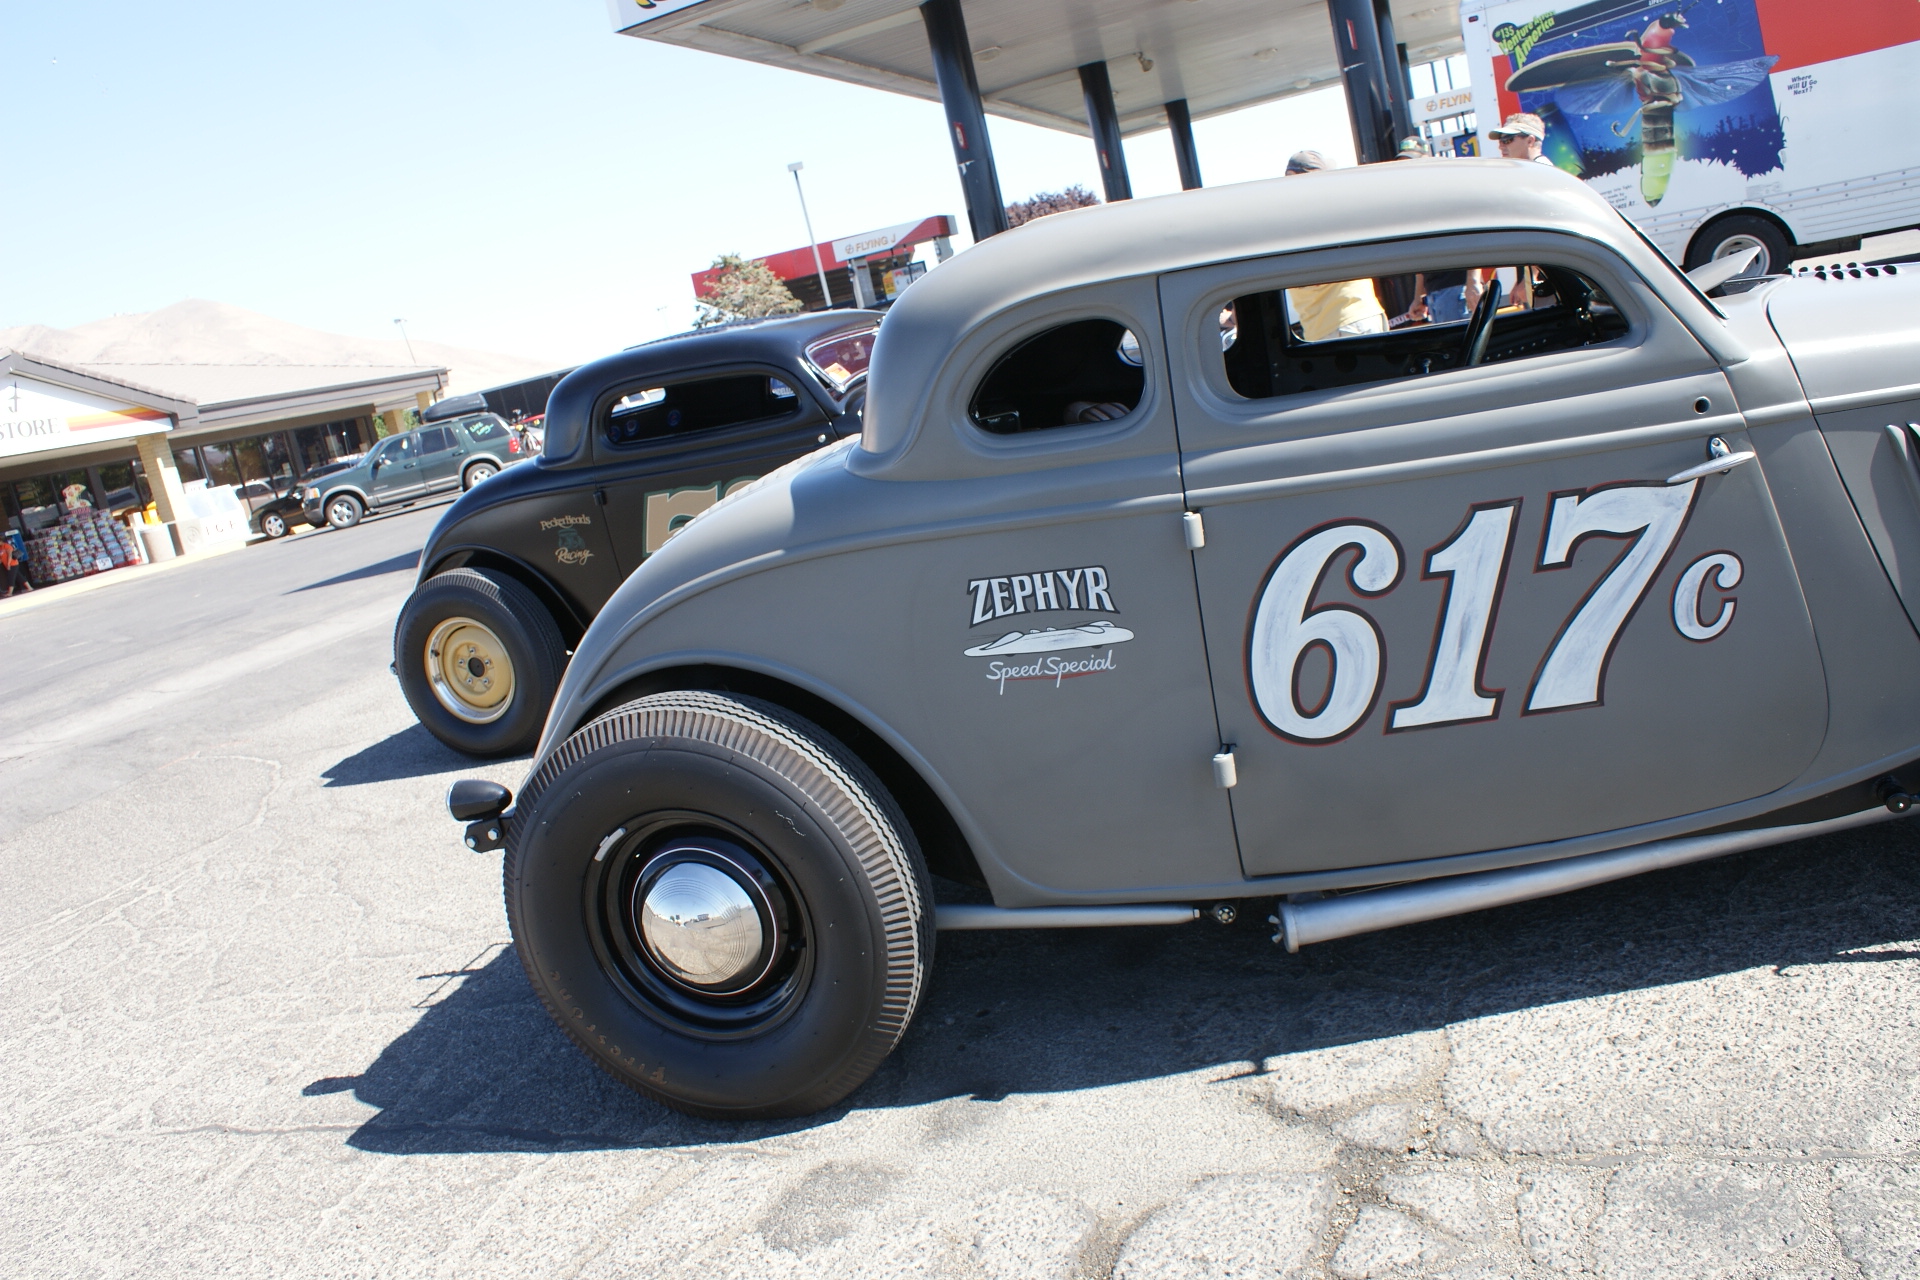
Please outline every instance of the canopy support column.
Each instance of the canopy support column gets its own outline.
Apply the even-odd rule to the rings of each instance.
[[[1357,154],[1362,164],[1390,160],[1395,156],[1397,141],[1394,135],[1386,67],[1373,0],[1328,0],[1338,62],[1343,75]]]
[[[1078,67],[1089,125],[1096,150],[1106,201],[1111,202],[1130,199],[1132,195],[1111,83],[1106,63],[1101,60]]]
[[[927,34],[936,80],[949,124],[950,137],[966,203],[972,235],[977,242],[1009,228],[991,148],[970,45],[959,0],[928,0],[919,7]]]
[[[1411,89],[1405,47],[1397,42],[1389,0],[1373,0],[1377,21],[1379,44],[1382,56],[1382,66],[1397,150],[1398,140],[1416,133],[1411,114]]]
[[[1185,98],[1168,101],[1164,107],[1167,117],[1179,175],[1183,190],[1199,189],[1203,186],[1199,167],[1188,102]]]

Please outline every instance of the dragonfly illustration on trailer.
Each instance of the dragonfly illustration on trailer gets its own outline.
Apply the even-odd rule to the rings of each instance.
[[[1527,64],[1508,78],[1506,87],[1513,92],[1550,91],[1562,114],[1586,116],[1617,114],[1639,100],[1632,116],[1611,126],[1615,136],[1626,137],[1637,115],[1641,132],[1641,192],[1649,205],[1657,205],[1666,194],[1676,155],[1673,114],[1676,110],[1721,105],[1744,95],[1763,81],[1779,58],[1767,56],[1702,67],[1675,45],[1676,34],[1688,27],[1684,9],[1657,16],[1637,38],[1557,53]]]

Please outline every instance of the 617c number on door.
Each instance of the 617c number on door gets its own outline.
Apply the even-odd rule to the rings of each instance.
[[[1336,557],[1351,547],[1359,552],[1347,569],[1348,582],[1361,597],[1381,597],[1399,584],[1404,566],[1401,548],[1389,531],[1369,521],[1345,521],[1308,531],[1281,554],[1261,587],[1248,636],[1247,666],[1254,704],[1269,727],[1285,739],[1323,744],[1344,738],[1366,720],[1379,696],[1385,668],[1383,635],[1371,616],[1351,605],[1311,605]],[[1630,539],[1618,558],[1561,625],[1528,690],[1522,715],[1601,705],[1608,663],[1620,636],[1667,560],[1690,516],[1699,480],[1682,483],[1633,482],[1552,494],[1536,572],[1568,568],[1579,544],[1592,536]],[[1423,687],[1414,698],[1389,705],[1387,733],[1498,718],[1505,693],[1484,688],[1483,676],[1521,506],[1518,498],[1474,506],[1457,532],[1426,555],[1422,579],[1446,579],[1445,596]],[[1671,613],[1676,630],[1690,641],[1708,642],[1724,632],[1734,616],[1735,599],[1723,597],[1713,618],[1701,618],[1701,597],[1709,577],[1721,591],[1739,584],[1742,562],[1729,551],[1700,557],[1679,576]],[[1325,695],[1311,708],[1300,699],[1300,665],[1316,647],[1326,650],[1333,666]]]

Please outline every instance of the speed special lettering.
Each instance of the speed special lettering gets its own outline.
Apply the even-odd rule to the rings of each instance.
[[[1393,534],[1368,520],[1335,521],[1304,533],[1281,552],[1258,590],[1246,638],[1246,670],[1251,702],[1270,732],[1292,741],[1317,745],[1340,741],[1368,720],[1380,698],[1387,668],[1387,641],[1379,624],[1358,604],[1314,602],[1328,582],[1341,580],[1363,601],[1392,592],[1403,579],[1407,558]],[[1603,706],[1607,669],[1622,636],[1670,559],[1693,511],[1701,481],[1680,483],[1628,482],[1549,494],[1534,573],[1566,571],[1583,541],[1598,537],[1624,542],[1614,559],[1556,630],[1525,691],[1519,713],[1526,716]],[[1422,580],[1444,580],[1445,588],[1419,693],[1409,700],[1390,704],[1383,731],[1389,733],[1499,719],[1506,691],[1486,687],[1485,671],[1517,537],[1522,499],[1476,504],[1456,531],[1418,561]],[[1736,599],[1724,593],[1741,583],[1745,568],[1738,554],[1723,549],[1700,556],[1677,575],[1669,615],[1676,632],[1693,643],[1707,643],[1726,633],[1736,617]],[[1326,690],[1311,699],[1302,697],[1302,667],[1316,650],[1326,657]]]
[[[970,626],[1017,614],[1061,610],[1119,612],[1111,596],[1107,570],[1102,565],[971,579],[966,586],[971,598]]]
[[[1077,659],[1066,659],[1056,656],[1048,656],[1029,664],[1017,665],[1004,663],[998,660],[991,661],[986,672],[987,679],[995,681],[1002,696],[1008,681],[1044,679],[1052,681],[1057,689],[1064,679],[1115,670],[1115,656],[1112,651],[1094,656]]]

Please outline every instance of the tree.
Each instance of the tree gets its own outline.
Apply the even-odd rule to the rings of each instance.
[[[704,328],[733,321],[799,313],[804,306],[763,262],[743,259],[739,254],[724,254],[715,260],[711,269],[717,272],[704,295],[697,300],[699,311],[694,322],[695,328]]]
[[[1075,184],[1057,192],[1040,192],[1027,200],[1008,204],[1006,211],[1010,227],[1016,227],[1040,217],[1077,208],[1095,206],[1101,201],[1081,184]]]

